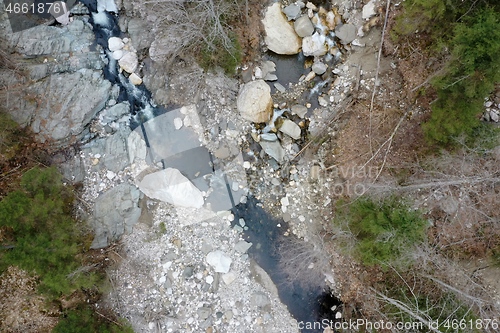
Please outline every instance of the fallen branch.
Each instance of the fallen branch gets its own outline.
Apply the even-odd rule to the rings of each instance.
[[[373,291],[383,300],[392,305],[396,307],[407,314],[411,317],[426,325],[427,328],[431,331],[436,333],[440,333],[441,331],[432,327],[432,325],[430,325],[430,321],[421,316],[418,312],[413,311],[406,305],[400,301],[392,298],[390,298],[372,288]]]
[[[377,64],[375,76],[375,80],[371,98],[369,113],[369,137],[370,151],[373,151],[372,146],[372,114],[374,101],[376,92],[376,88],[378,84],[378,79],[380,68],[380,62],[382,54],[382,51],[385,35],[389,11],[391,1],[388,0],[385,13],[384,25],[383,25],[381,41],[378,54]]]

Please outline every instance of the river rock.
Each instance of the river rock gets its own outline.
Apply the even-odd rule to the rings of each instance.
[[[279,142],[280,141],[260,141],[259,143],[264,151],[270,156],[275,159],[278,163],[282,163],[285,155],[285,151],[284,150]]]
[[[344,25],[337,26],[335,30],[335,32],[336,36],[340,39],[343,44],[347,44],[350,43],[357,38],[357,36],[356,27],[352,24],[342,24]]]
[[[178,206],[187,207],[202,208],[204,201],[201,191],[192,184],[189,179],[182,175],[179,170],[172,168],[168,168],[157,172],[146,175],[139,184],[139,189],[150,198],[156,199]]]
[[[295,31],[299,37],[305,37],[310,36],[312,35],[314,31],[314,27],[311,21],[307,15],[303,15],[298,18],[294,23],[294,27]]]
[[[94,230],[95,236],[91,248],[102,248],[108,246],[110,242],[116,240],[125,233],[131,233],[133,227],[138,221],[141,214],[141,210],[138,205],[140,194],[136,187],[127,183],[122,183],[103,193],[96,198],[95,203],[93,217],[91,220],[91,224]]]
[[[490,113],[490,118],[492,122],[499,122],[500,118],[499,114],[494,110],[491,110]]]
[[[278,54],[285,54],[290,55],[298,53],[300,48],[300,40],[296,33],[283,14],[280,7],[280,3],[277,2],[267,8],[264,18],[262,21],[266,35],[264,39],[268,49]]]
[[[252,294],[250,302],[253,307],[258,307],[260,308],[265,307],[265,306],[270,304],[270,302],[269,298],[265,293],[261,292],[254,292],[256,293]]]
[[[301,13],[301,9],[297,4],[293,3],[283,8],[283,12],[287,17],[288,20],[294,20],[299,17]]]
[[[312,70],[315,74],[320,75],[324,74],[325,73],[327,69],[327,65],[321,62],[315,62],[312,66]]]
[[[207,254],[206,260],[208,264],[214,268],[215,272],[224,273],[224,274],[229,272],[231,263],[232,263],[232,259],[223,252],[219,250],[215,250]]]
[[[262,140],[269,141],[277,141],[278,139],[277,135],[273,133],[263,133],[260,135],[260,139]]]
[[[136,53],[134,52],[128,52],[118,61],[120,68],[129,73],[134,73],[138,66],[138,58]]]
[[[276,70],[276,64],[272,61],[268,60],[262,62],[262,68],[263,76],[265,77],[266,74],[275,72]]]
[[[375,15],[376,15],[375,2],[376,1],[372,0],[363,6],[362,13],[362,17],[365,21],[366,20],[370,18]]]
[[[108,49],[113,52],[119,50],[121,50],[124,46],[125,45],[121,38],[117,37],[112,37],[108,39]]]
[[[307,114],[307,110],[308,111],[306,107],[302,105],[296,104],[291,107],[291,110],[292,114],[296,114],[297,115],[301,118],[305,118],[303,117]]]
[[[305,56],[322,56],[326,54],[328,50],[326,43],[325,45],[326,40],[325,36],[316,32],[311,36],[307,36],[303,38],[302,43],[302,51]]]
[[[132,73],[129,77],[129,81],[134,85],[138,85],[142,84],[143,81],[141,77],[139,77],[136,73]]]
[[[288,119],[285,119],[279,129],[281,132],[291,137],[296,140],[300,138],[301,132],[301,130],[299,126],[292,121]]]
[[[237,101],[237,108],[243,118],[249,121],[257,123],[267,122],[270,118],[272,113],[273,102],[270,93],[270,87],[262,80],[256,80],[245,84],[241,87]]]
[[[247,252],[248,250],[252,245],[252,243],[242,240],[237,243],[236,243],[234,248],[236,252],[242,253],[242,254]]]
[[[118,60],[122,58],[124,54],[123,50],[119,49],[121,50],[117,50],[113,51],[112,55],[113,59]]]
[[[229,272],[227,273],[222,275],[222,279],[226,285],[229,285],[236,280],[237,277],[235,273],[233,272]]]

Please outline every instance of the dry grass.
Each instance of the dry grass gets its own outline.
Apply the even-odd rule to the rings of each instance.
[[[32,277],[26,272],[16,267],[10,266],[0,277],[0,331],[7,333],[40,333],[49,332],[54,328],[58,321],[59,315],[59,310],[53,305],[47,305],[43,297],[36,292],[37,284],[36,277]]]

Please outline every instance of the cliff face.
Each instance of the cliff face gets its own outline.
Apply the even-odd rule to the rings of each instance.
[[[105,64],[100,54],[100,48],[94,45],[95,37],[87,15],[74,15],[71,23],[65,26],[51,26],[41,25],[15,33],[11,31],[10,21],[6,13],[0,15],[0,36],[3,42],[4,53],[16,66],[8,68],[4,67],[0,69],[0,82],[5,89],[1,97],[4,107],[19,124],[30,127],[39,142],[54,142],[58,147],[67,142],[73,142],[82,137],[85,128],[96,114],[103,109],[110,95],[111,85],[103,76],[101,71]],[[84,9],[79,7],[74,12],[84,12]]]

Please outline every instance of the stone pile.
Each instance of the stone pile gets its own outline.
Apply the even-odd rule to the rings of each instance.
[[[138,68],[139,64],[137,53],[131,42],[129,38],[110,37],[108,41],[108,48],[111,53],[111,58],[118,61],[119,66],[121,71],[128,73],[128,77],[130,82],[134,85],[138,85],[142,84],[142,78],[135,72]]]

